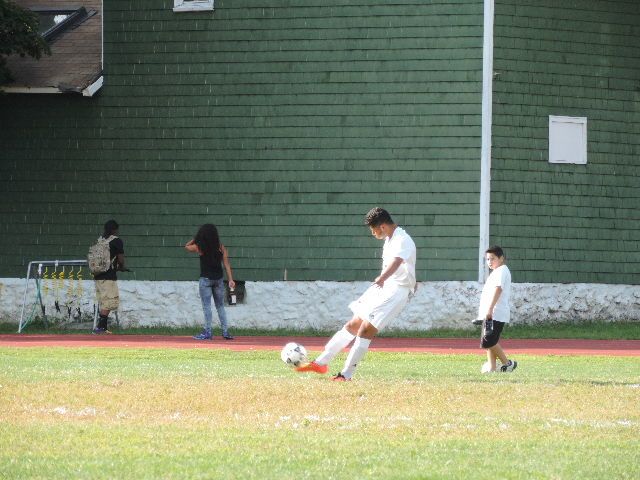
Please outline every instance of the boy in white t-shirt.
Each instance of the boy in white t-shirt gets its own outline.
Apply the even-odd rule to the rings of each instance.
[[[382,271],[361,297],[349,305],[354,316],[330,339],[321,355],[311,362],[296,368],[301,372],[314,372],[323,374],[328,371],[328,363],[343,349],[355,339],[354,343],[350,350],[342,371],[332,378],[336,381],[350,381],[359,362],[365,355],[372,340],[378,332],[396,318],[406,304],[410,293],[415,289],[416,281],[415,275],[416,247],[410,236],[400,227],[394,223],[389,213],[379,206],[370,210],[365,218],[365,222],[369,227],[373,236],[380,240],[384,240]]]
[[[500,335],[505,324],[510,322],[510,304],[511,274],[505,263],[505,257],[502,248],[498,246],[494,246],[486,250],[485,254],[488,267],[492,271],[484,285],[481,297],[478,318],[482,320],[482,327],[481,347],[487,350],[487,361],[482,368],[483,373],[495,372],[498,358],[502,363],[500,372],[511,372],[517,368],[518,363],[512,360],[508,360],[502,348],[499,344]]]

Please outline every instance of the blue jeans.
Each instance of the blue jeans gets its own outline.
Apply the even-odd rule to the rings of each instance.
[[[223,336],[228,335],[226,314],[224,306],[224,296],[225,292],[223,279],[213,280],[203,277],[199,277],[199,293],[201,298],[205,321],[205,329],[209,332],[211,332],[212,326],[212,318],[211,299],[213,295],[215,305],[221,326]]]

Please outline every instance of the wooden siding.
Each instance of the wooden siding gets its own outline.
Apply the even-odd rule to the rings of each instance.
[[[592,282],[637,284],[640,280],[640,214],[640,95],[640,1],[600,1],[500,0],[496,2],[495,38],[491,241],[505,246],[517,282]],[[588,118],[588,165],[548,164],[548,115],[584,116]]]
[[[475,278],[478,220],[482,30],[482,1],[459,0],[421,1],[299,1],[217,0],[215,12],[173,13],[171,1],[105,0],[105,85],[97,97],[0,95],[0,187],[0,276],[22,276],[26,263],[32,259],[82,257],[109,217],[119,221],[129,261],[137,279],[191,279],[197,277],[197,262],[180,248],[203,222],[217,223],[239,279],[282,280],[286,268],[290,280],[367,280],[379,270],[381,246],[362,224],[364,214],[374,205],[385,206],[413,236],[419,248],[418,280],[469,280]]]

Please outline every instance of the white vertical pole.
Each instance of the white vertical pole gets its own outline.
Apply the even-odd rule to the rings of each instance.
[[[479,223],[480,229],[479,234],[478,281],[483,284],[488,274],[488,269],[484,260],[484,252],[489,247],[490,231],[490,202],[491,180],[491,147],[492,125],[492,91],[493,69],[493,52],[494,0],[484,0],[483,55],[482,109],[481,171],[480,188],[480,214]]]
[[[101,71],[102,69],[101,76],[105,75],[104,74],[104,0],[102,0],[101,3],[99,15],[100,15],[101,38]]]
[[[26,275],[24,293],[23,299],[23,303],[20,316],[19,323],[18,333],[21,333],[23,328],[24,317],[27,295],[31,269],[33,262],[29,262],[27,269],[27,273]]]

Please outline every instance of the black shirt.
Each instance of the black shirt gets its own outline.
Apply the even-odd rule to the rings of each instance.
[[[209,255],[200,255],[200,277],[208,278],[212,280],[218,280],[223,278],[223,273],[221,261],[221,257],[217,262],[214,257]]]
[[[117,261],[114,261],[118,254],[124,254],[124,250],[123,241],[119,238],[115,238],[109,242],[110,251],[111,267],[105,272],[94,276],[94,280],[117,280],[116,269],[114,268],[114,264],[117,269]]]

